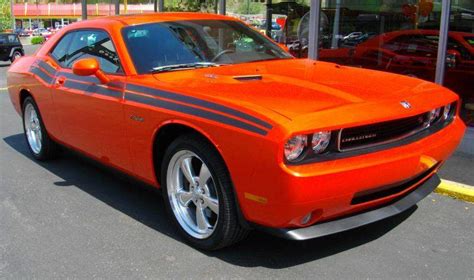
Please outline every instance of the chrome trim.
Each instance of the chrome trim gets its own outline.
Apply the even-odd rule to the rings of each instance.
[[[341,149],[341,140],[343,128],[339,130],[337,139],[336,148],[338,152],[344,152],[357,150],[366,148],[375,147],[380,145],[387,144],[402,140],[405,138],[409,137],[422,131],[429,128],[431,124],[427,126],[426,127],[423,122],[420,128],[407,133],[395,138],[371,144],[364,145],[352,148],[346,149]],[[422,113],[424,114],[420,114],[420,116],[423,116],[428,113]],[[395,119],[393,121],[397,120],[399,119]],[[377,124],[379,123],[375,123],[373,124]]]
[[[262,80],[263,76],[258,74],[256,75],[245,75],[233,76],[233,79],[240,81],[247,81]]]

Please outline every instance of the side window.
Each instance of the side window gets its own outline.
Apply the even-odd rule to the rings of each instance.
[[[118,56],[110,38],[106,32],[94,30],[83,30],[74,32],[74,36],[68,50],[66,66],[68,68],[72,67],[75,61],[85,58],[95,58],[99,63],[102,70],[107,73],[118,73],[122,72]]]
[[[51,55],[62,67],[66,67],[67,57],[68,59],[67,52],[68,48],[72,38],[74,37],[74,31],[73,33],[69,33],[64,36],[64,37],[60,39],[59,43],[56,45],[51,53]]]
[[[400,36],[400,39],[396,41],[398,43],[393,51],[398,54],[402,55],[420,57],[427,57],[429,58],[436,57],[437,51],[437,41],[436,43],[437,38],[421,35],[411,35],[409,36]]]
[[[66,34],[53,49],[51,55],[63,68],[71,68],[75,61],[84,58],[95,58],[99,63],[102,70],[107,73],[121,73],[122,71],[117,53],[107,33],[103,31],[93,30],[80,30]]]
[[[13,34],[7,34],[5,35],[1,34],[0,37],[0,44],[15,44],[19,43],[18,38]]]
[[[20,43],[19,42],[17,36],[13,34],[9,35],[8,36],[8,42],[14,44]]]

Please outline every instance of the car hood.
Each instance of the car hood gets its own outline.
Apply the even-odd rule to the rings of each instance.
[[[398,103],[408,97],[433,91],[437,86],[432,83],[408,77],[381,72],[337,65],[332,63],[320,62],[304,59],[288,59],[280,60],[239,64],[193,70],[187,70],[163,73],[153,75],[162,86],[183,92],[202,95],[232,103],[257,105],[277,113],[289,119],[314,112],[361,103],[370,103],[393,100]]]

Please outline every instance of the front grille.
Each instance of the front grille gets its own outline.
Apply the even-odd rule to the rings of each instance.
[[[428,113],[418,115],[406,118],[389,121],[373,124],[343,129],[339,132],[338,147],[338,151],[346,151],[371,146],[388,142],[394,141],[413,134],[423,129],[425,122],[428,117]]]

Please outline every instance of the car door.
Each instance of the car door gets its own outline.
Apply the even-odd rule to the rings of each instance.
[[[86,30],[81,29],[66,34],[51,52],[51,56],[59,66],[52,91],[53,100],[59,116],[62,133],[61,138],[65,143],[98,159],[105,163],[109,163],[115,166],[128,169],[129,161],[129,156],[128,144],[125,138],[123,116],[123,91],[125,79],[119,57],[112,41],[108,33],[100,29]],[[99,63],[101,69],[110,79],[109,83],[103,84],[94,76],[79,76],[74,74],[71,69],[74,63],[82,58],[95,58]]]

